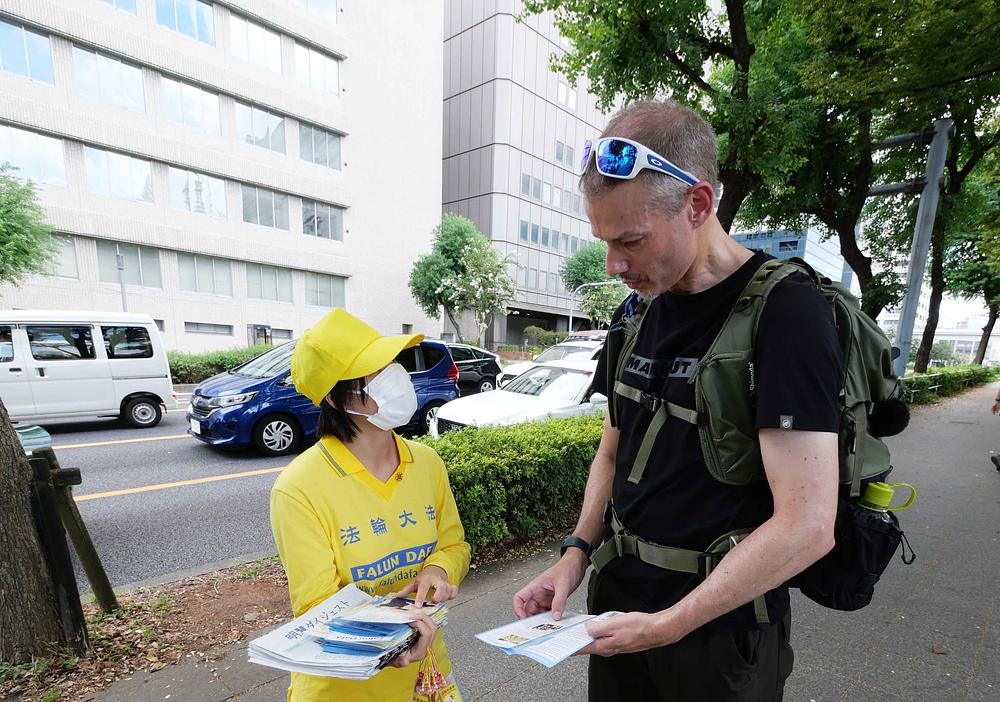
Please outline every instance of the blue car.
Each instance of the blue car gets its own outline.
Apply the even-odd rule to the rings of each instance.
[[[216,446],[254,447],[265,455],[280,455],[294,452],[308,438],[314,437],[320,410],[295,390],[290,374],[291,356],[296,342],[292,341],[270,350],[240,366],[205,380],[194,389],[186,417],[190,424],[189,433],[204,442]],[[414,433],[426,433],[439,407],[459,396],[458,381],[459,372],[446,346],[436,340],[424,340],[419,345],[403,351],[396,359],[410,374],[418,400],[418,408],[408,424],[399,430]]]

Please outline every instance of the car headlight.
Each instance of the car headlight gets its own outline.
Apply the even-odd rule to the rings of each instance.
[[[254,397],[258,392],[252,392],[235,395],[219,396],[208,399],[208,406],[212,408],[228,408],[244,404]]]

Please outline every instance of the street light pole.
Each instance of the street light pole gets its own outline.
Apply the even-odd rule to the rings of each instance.
[[[576,295],[584,288],[608,285],[616,285],[620,284],[620,281],[614,280],[606,280],[581,284],[571,293],[570,302],[569,315],[568,334],[572,334],[573,330],[573,308]]]

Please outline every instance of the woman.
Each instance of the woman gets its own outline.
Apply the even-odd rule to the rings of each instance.
[[[351,582],[370,594],[414,593],[418,600],[452,600],[469,567],[470,552],[441,458],[429,447],[402,439],[391,430],[406,423],[416,410],[416,398],[408,372],[393,360],[402,350],[419,344],[423,335],[385,337],[341,308],[332,311],[298,341],[292,356],[291,373],[296,389],[322,409],[317,430],[319,442],[298,456],[280,475],[271,492],[271,526],[287,576],[293,613],[297,617]],[[420,616],[411,624],[421,634],[416,644],[390,667],[365,682],[292,673],[288,697],[289,702],[349,701],[402,702],[411,698],[420,662],[432,644],[442,673],[450,676],[450,663],[442,640],[430,618]]]

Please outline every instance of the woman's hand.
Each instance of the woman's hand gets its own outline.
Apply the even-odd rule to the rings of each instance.
[[[403,668],[424,659],[437,631],[437,626],[428,616],[415,614],[409,625],[419,632],[419,637],[409,649],[392,661],[390,665],[397,668]]]
[[[434,589],[433,602],[440,602],[452,600],[457,596],[458,586],[448,583],[447,574],[442,567],[432,565],[424,566],[418,576],[399,592],[398,596],[405,596],[415,591],[415,602],[417,606],[422,606],[426,601],[429,590]]]

